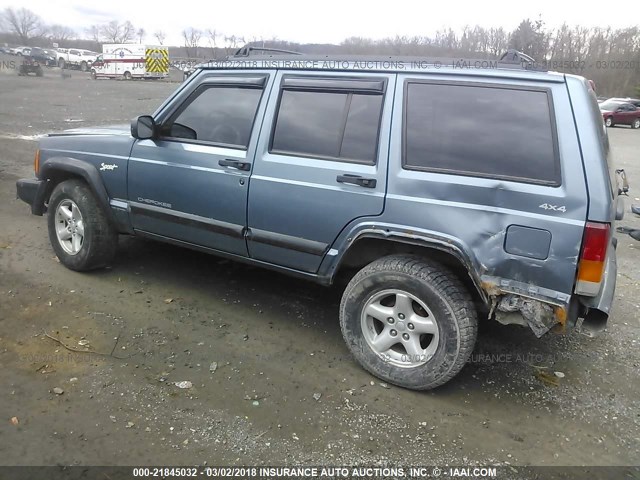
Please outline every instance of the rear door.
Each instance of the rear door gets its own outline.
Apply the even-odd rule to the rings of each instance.
[[[323,258],[338,235],[347,224],[358,217],[379,215],[383,212],[388,156],[388,145],[395,74],[373,74],[308,72],[303,75],[280,70],[267,110],[249,190],[248,221],[248,249],[252,258],[308,272],[316,272]]]

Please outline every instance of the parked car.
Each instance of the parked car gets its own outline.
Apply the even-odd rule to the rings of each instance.
[[[22,56],[27,56],[30,54],[31,48],[29,47],[16,47],[12,50],[15,52],[15,55]]]
[[[632,98],[628,97],[624,98],[620,98],[616,97],[615,98],[611,98],[610,100],[624,102],[633,104],[636,108],[640,108],[640,99]]]
[[[611,99],[604,102],[599,105],[606,126],[609,127],[620,124],[629,125],[635,129],[640,129],[640,109],[631,103]]]
[[[35,178],[17,181],[17,193],[37,216],[47,212],[50,242],[62,265],[81,272],[108,265],[114,260],[119,234],[137,235],[222,256],[327,285],[343,277],[347,282],[339,309],[340,326],[348,348],[362,367],[387,382],[413,389],[430,389],[448,382],[463,368],[474,348],[479,320],[528,326],[538,338],[551,330],[564,333],[577,325],[589,333],[605,328],[614,296],[617,267],[613,224],[623,213],[609,164],[609,144],[593,90],[586,78],[530,69],[527,58],[514,51],[492,69],[423,68],[425,64],[385,58],[378,61],[302,56],[233,57],[230,62],[203,63],[152,115],[140,115],[128,126],[71,130],[41,138],[35,157]]]
[[[56,60],[55,56],[52,56],[46,53],[46,51],[42,49],[37,47],[33,47],[30,51],[29,57],[38,62],[39,64],[47,66],[56,66]]]

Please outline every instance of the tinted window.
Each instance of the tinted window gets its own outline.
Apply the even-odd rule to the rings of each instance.
[[[555,143],[552,126],[547,92],[539,91],[469,86],[409,83],[406,102],[405,141],[405,167],[442,171],[464,174],[559,183],[559,170],[554,147]]]
[[[202,90],[200,94],[194,99],[171,121],[163,128],[164,134],[172,137],[185,138],[246,148],[250,139],[253,123],[262,93],[262,89],[252,88],[222,87],[211,87]],[[185,127],[195,133],[195,138],[181,127]]]
[[[273,151],[342,160],[374,163],[377,149],[379,124],[382,105],[382,95],[309,91],[297,91],[283,90],[272,145]]]

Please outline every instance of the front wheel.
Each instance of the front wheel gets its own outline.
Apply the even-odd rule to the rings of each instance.
[[[640,129],[640,118],[638,118],[633,121],[632,126],[633,129]]]
[[[607,127],[611,127],[613,126],[613,122],[611,118],[612,117],[608,117],[605,121],[605,126]]]
[[[82,72],[86,72],[88,70],[88,66],[86,61],[82,61],[81,66],[80,64],[80,69]]]
[[[416,390],[425,390],[437,387],[447,382],[460,372],[472,353],[477,335],[477,318],[470,294],[456,277],[445,267],[418,256],[398,255],[380,259],[363,268],[350,282],[344,292],[340,307],[340,320],[343,336],[350,351],[364,368],[376,376],[392,384]]]
[[[66,63],[64,59],[60,58],[58,62],[58,67],[61,69],[65,69],[66,65]]]
[[[48,229],[51,244],[60,262],[70,269],[78,271],[85,271],[105,266],[113,260],[117,246],[118,234],[100,207],[96,199],[86,183],[75,179],[62,182],[55,187],[51,195],[48,206]]]
[[[127,72],[124,72],[124,79],[126,80],[130,80],[132,79],[132,75],[129,71],[125,71]]]
[[[91,78],[94,80],[98,79],[97,78],[97,74],[95,69],[92,69],[91,72]]]

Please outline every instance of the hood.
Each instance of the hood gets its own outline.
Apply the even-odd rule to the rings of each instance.
[[[101,127],[91,127],[71,129],[56,133],[50,133],[49,136],[59,136],[82,135],[123,135],[130,136],[131,129],[129,124],[119,124],[121,125],[116,125]]]

